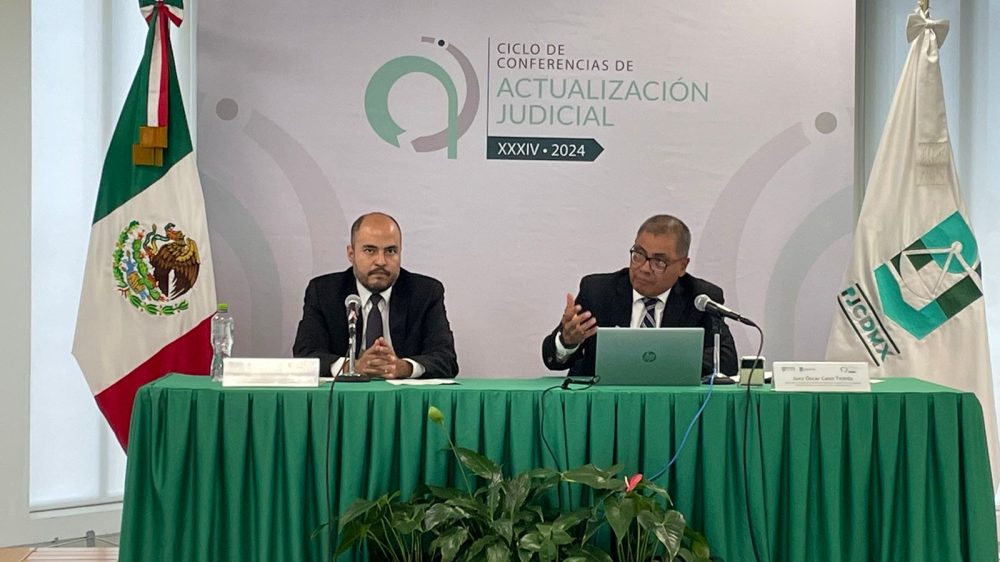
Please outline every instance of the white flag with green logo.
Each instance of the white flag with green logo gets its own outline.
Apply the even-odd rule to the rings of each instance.
[[[870,177],[855,234],[854,252],[837,299],[839,308],[831,332],[827,353],[828,360],[867,360],[872,366],[872,377],[898,376],[917,377],[975,393],[982,405],[993,472],[999,473],[993,390],[978,247],[961,196],[948,132],[938,50],[948,31],[948,21],[929,20],[920,10],[908,17],[907,30],[910,50],[896,91]]]
[[[170,46],[170,26],[182,23],[182,0],[139,0],[139,5],[149,25],[144,54],[108,148],[96,202],[73,348],[73,352],[102,411],[123,447],[127,447],[131,408],[137,388],[171,371],[206,375],[211,361],[210,320],[217,305],[204,200]]]

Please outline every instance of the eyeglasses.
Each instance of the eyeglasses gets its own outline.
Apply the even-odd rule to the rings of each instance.
[[[683,258],[671,261],[657,257],[649,257],[640,247],[634,246],[629,249],[631,262],[640,267],[648,261],[652,270],[657,273],[662,273],[674,264],[683,260]]]

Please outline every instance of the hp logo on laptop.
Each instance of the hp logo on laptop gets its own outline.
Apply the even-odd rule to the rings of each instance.
[[[648,363],[654,362],[657,356],[656,356],[655,352],[647,351],[642,354],[642,358],[643,362]]]

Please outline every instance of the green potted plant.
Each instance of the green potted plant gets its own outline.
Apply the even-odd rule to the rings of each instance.
[[[474,451],[456,446],[445,430],[450,450],[460,464],[464,489],[423,485],[405,502],[396,491],[373,500],[357,499],[339,519],[340,538],[334,557],[365,544],[371,559],[399,562],[435,561],[448,562],[496,561],[545,562],[681,561],[692,562],[715,560],[704,537],[687,526],[682,515],[673,509],[667,491],[638,475],[619,479],[620,465],[605,469],[589,465],[562,472],[541,468],[506,477],[495,462]],[[547,501],[551,491],[562,483],[584,486],[593,499],[589,507],[562,511]],[[444,428],[444,415],[432,405],[427,414],[430,421]]]

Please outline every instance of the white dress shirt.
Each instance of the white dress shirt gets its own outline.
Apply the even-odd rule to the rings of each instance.
[[[643,296],[633,289],[633,303],[630,323],[630,327],[634,328],[641,327],[642,321],[645,315],[645,305]],[[556,362],[563,362],[576,351],[579,346],[567,347],[563,345],[561,334],[555,337]],[[671,290],[669,289],[658,296],[654,314],[654,325],[659,328],[665,308],[665,303]]]
[[[392,348],[392,342],[389,327],[389,303],[393,287],[390,287],[380,292],[382,299],[378,305],[382,316],[383,330],[383,337],[387,344]],[[357,292],[362,301],[361,318],[366,320],[372,307],[371,297],[373,292],[356,280]],[[408,358],[402,358],[412,365],[412,378],[417,378],[424,374],[425,368],[417,362]],[[343,357],[331,364],[331,374],[340,373],[347,358]],[[360,340],[362,354],[365,349],[366,334],[368,327],[367,322],[363,321],[363,332],[357,336]]]

